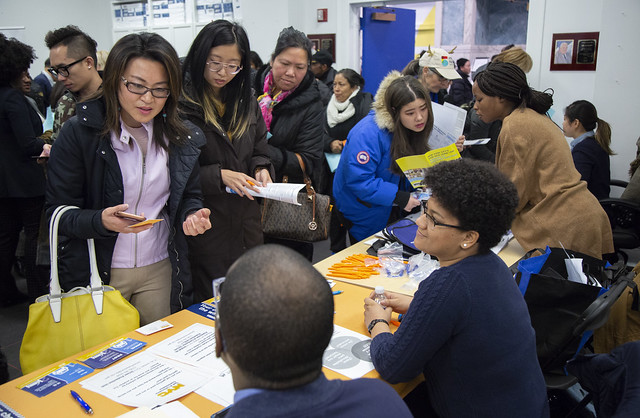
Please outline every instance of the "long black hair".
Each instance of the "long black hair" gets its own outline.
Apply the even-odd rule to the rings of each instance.
[[[532,109],[541,114],[545,114],[553,104],[553,99],[551,94],[544,92],[540,92],[529,87],[526,76],[523,70],[515,64],[503,62],[492,62],[485,70],[478,74],[474,80],[480,90],[488,96],[502,98],[514,104],[515,107],[527,107]]]
[[[187,100],[200,106],[203,111],[205,121],[215,126],[223,132],[228,132],[231,138],[240,137],[248,129],[250,122],[252,97],[251,88],[251,81],[250,50],[248,37],[243,27],[236,23],[225,20],[217,20],[206,25],[199,33],[194,40],[185,59],[183,67],[183,77],[185,84],[184,95]],[[216,97],[212,87],[205,79],[206,63],[211,49],[223,45],[237,45],[241,58],[241,71],[220,90],[220,97]],[[224,115],[219,115],[215,105],[214,98],[226,106]]]
[[[397,174],[402,174],[402,171],[396,162],[397,159],[405,156],[421,154],[429,151],[429,147],[428,140],[433,128],[434,120],[429,93],[419,80],[411,76],[402,76],[392,81],[385,92],[384,101],[385,108],[392,117],[394,125],[393,132],[393,136],[390,149],[391,157],[391,165],[390,170]],[[402,107],[418,99],[423,99],[428,109],[428,114],[424,129],[420,132],[415,132],[405,127],[402,123],[400,118]]]

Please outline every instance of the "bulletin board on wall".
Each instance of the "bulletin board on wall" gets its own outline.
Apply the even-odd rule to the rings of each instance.
[[[583,33],[561,33],[553,34],[552,39],[550,69],[552,71],[595,71],[597,62],[597,53],[599,41],[599,32],[585,32]]]
[[[335,34],[307,34],[307,36],[311,41],[316,52],[322,50],[328,50],[331,54],[335,61],[336,56],[335,51]]]

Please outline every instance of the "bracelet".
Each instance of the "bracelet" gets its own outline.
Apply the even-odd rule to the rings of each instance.
[[[376,324],[381,323],[381,322],[386,324],[388,327],[389,325],[388,321],[387,321],[383,319],[373,319],[369,324],[367,328],[368,332],[371,334],[372,331]]]

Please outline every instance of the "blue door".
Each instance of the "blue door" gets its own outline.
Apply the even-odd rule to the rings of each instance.
[[[392,8],[363,8],[363,15],[361,19],[362,41],[362,74],[365,80],[365,91],[375,94],[382,79],[392,70],[400,71],[414,58],[415,30],[415,10]],[[396,19],[394,20],[378,20],[373,17],[385,19]],[[382,14],[377,16],[373,15]]]

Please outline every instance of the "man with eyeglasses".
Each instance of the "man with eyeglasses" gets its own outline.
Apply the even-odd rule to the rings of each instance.
[[[52,140],[55,140],[64,122],[74,115],[76,103],[85,100],[96,92],[102,84],[102,80],[97,70],[96,64],[97,60],[96,56],[97,42],[74,25],[70,25],[48,32],[45,37],[45,42],[50,51],[50,57],[51,66],[47,69],[59,82],[64,84],[66,91],[57,104],[51,104],[55,107]]]
[[[455,69],[454,61],[451,56],[452,51],[450,52],[440,48],[429,48],[420,58],[419,63],[422,73],[420,80],[429,91],[432,102],[442,104],[444,101],[444,96],[452,81],[461,78]]]

